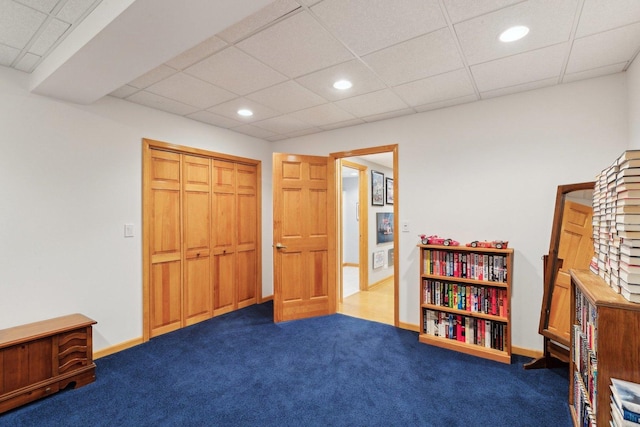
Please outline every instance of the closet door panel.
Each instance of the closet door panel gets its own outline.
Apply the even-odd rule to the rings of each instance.
[[[150,282],[150,293],[151,295],[150,306],[151,337],[155,336],[181,328],[182,309],[181,311],[181,262],[178,258],[177,260],[152,264]]]
[[[229,253],[215,254],[213,266],[214,274],[214,295],[213,300],[215,316],[232,311],[238,307],[234,304],[235,298],[235,264],[236,260],[235,254]]]
[[[254,249],[244,250],[237,250],[237,307],[242,308],[257,303],[256,294],[256,252]]]
[[[211,264],[210,259],[211,226],[210,215],[211,204],[210,199],[211,165],[210,159],[201,157],[185,155],[183,159],[183,200],[184,254],[185,266],[183,288],[183,302],[184,324],[189,325],[210,318],[212,314]]]
[[[151,152],[150,179],[150,256],[151,261],[150,274],[150,305],[150,335],[155,336],[181,327],[182,306],[181,281],[182,258],[181,243],[181,163],[179,154],[155,150]]]

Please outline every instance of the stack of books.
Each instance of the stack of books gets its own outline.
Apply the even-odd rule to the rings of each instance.
[[[600,276],[617,292],[630,301],[640,302],[640,150],[627,150],[613,164],[598,175],[593,199],[594,217],[594,257],[591,264],[592,271]]]
[[[611,424],[615,427],[640,427],[640,384],[622,380],[615,378],[611,378],[611,420]]]

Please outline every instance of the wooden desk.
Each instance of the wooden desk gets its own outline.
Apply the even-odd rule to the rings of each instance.
[[[0,330],[0,414],[6,411],[69,387],[79,387],[95,381],[95,366],[92,353],[92,325],[97,322],[81,314],[73,314],[47,320]]]

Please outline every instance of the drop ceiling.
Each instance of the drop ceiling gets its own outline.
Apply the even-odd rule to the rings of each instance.
[[[76,102],[91,103],[103,96],[111,96],[260,138],[273,141],[416,113],[625,71],[640,50],[640,0],[297,0],[260,1],[218,0],[179,2],[168,0],[0,0],[0,64],[31,74],[33,92]],[[526,25],[531,30],[524,39],[506,44],[497,40],[500,33],[512,25]],[[343,92],[331,87],[337,79],[350,79],[354,87]],[[253,117],[241,117],[236,113],[241,107],[253,110]]]

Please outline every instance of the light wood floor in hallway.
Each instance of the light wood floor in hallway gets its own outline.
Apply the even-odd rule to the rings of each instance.
[[[392,277],[366,291],[361,291],[344,298],[343,302],[338,304],[338,312],[350,316],[392,325],[394,324],[394,284],[393,277]]]

